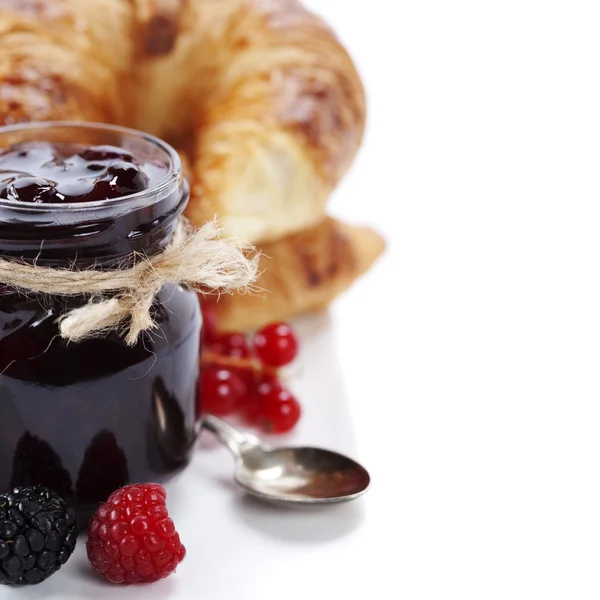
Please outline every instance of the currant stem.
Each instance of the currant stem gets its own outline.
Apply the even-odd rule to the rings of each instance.
[[[257,372],[263,372],[272,375],[277,375],[279,370],[275,368],[265,366],[261,364],[256,360],[251,358],[245,358],[224,356],[210,350],[203,350],[201,361],[204,364],[211,364],[226,367],[234,367],[239,369]]]

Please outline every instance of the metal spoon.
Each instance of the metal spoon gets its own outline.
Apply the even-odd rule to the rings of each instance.
[[[290,505],[319,505],[346,501],[354,499],[366,492],[370,482],[370,476],[362,466],[349,458],[335,452],[319,448],[301,447],[292,447],[272,449],[262,444],[258,438],[251,434],[238,430],[215,416],[205,416],[201,426],[216,434],[218,438],[226,444],[236,459],[234,480],[249,493],[261,499],[279,504]]]

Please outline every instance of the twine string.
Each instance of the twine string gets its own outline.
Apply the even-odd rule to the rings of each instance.
[[[256,277],[258,257],[249,258],[237,241],[224,235],[215,222],[210,222],[195,230],[182,217],[171,242],[163,252],[149,258],[139,255],[133,256],[132,266],[107,270],[46,267],[22,262],[0,259],[0,282],[23,292],[54,296],[88,296],[87,302],[82,306],[65,312],[58,319],[61,338],[75,342],[114,330],[123,329],[125,342],[131,346],[136,343],[140,333],[156,326],[151,314],[151,307],[157,293],[167,283],[184,285],[196,291],[205,292],[220,290],[229,291],[248,287]]]

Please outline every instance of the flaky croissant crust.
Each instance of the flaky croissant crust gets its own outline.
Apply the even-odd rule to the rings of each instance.
[[[220,329],[231,331],[253,329],[273,321],[286,320],[299,313],[323,308],[352,284],[355,279],[365,273],[385,249],[385,243],[381,236],[370,228],[349,226],[327,216],[316,226],[278,240],[258,245],[261,255],[259,267],[263,272],[253,293],[213,296],[204,299],[211,307]]]
[[[67,119],[121,123],[153,133],[188,149],[192,155],[193,183],[188,215],[197,224],[217,216],[225,220],[228,228],[250,242],[275,239],[319,223],[327,197],[349,166],[360,143],[364,128],[365,100],[361,82],[349,56],[331,30],[296,0],[0,0],[0,122],[7,124],[21,121]]]

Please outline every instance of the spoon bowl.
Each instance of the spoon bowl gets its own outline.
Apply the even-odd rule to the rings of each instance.
[[[236,463],[235,481],[251,494],[275,502],[316,504],[347,501],[355,498],[365,492],[368,487],[370,479],[366,470],[353,460],[335,452],[323,449],[304,447],[294,448],[268,449],[260,446],[247,451]]]
[[[357,498],[366,492],[370,483],[370,477],[366,469],[352,459],[338,453],[325,449],[309,447],[288,447],[272,449],[262,444],[259,439],[252,435],[238,430],[216,417],[206,416],[202,425],[217,435],[229,448],[236,458],[235,481],[249,493],[259,498],[273,503],[289,505],[318,505],[343,502]]]

